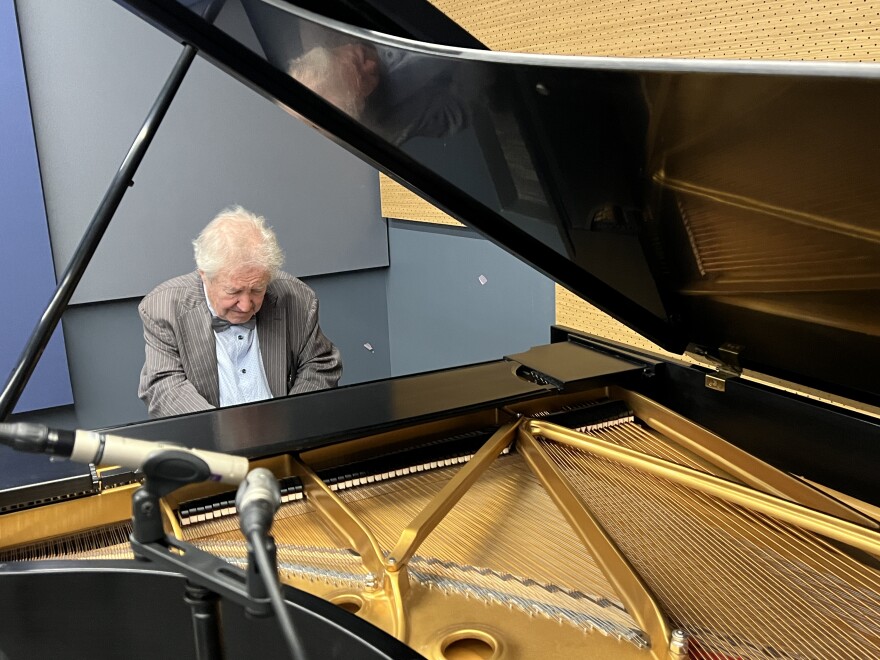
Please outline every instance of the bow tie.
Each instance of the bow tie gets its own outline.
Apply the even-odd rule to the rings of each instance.
[[[227,320],[212,315],[211,326],[213,331],[217,332],[221,332],[229,328],[234,325],[251,329],[255,328],[256,320],[255,316],[243,323],[235,324],[231,323]]]

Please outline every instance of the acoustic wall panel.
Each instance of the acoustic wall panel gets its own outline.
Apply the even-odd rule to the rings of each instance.
[[[740,59],[763,58],[801,60],[878,61],[878,0],[649,0],[431,0],[433,4],[493,50],[519,52],[630,57],[664,57]]]
[[[0,202],[4,211],[0,217],[0,276],[5,294],[3,319],[0,323],[0,380],[5,384],[56,286],[38,163],[13,0],[0,0],[0,89],[3,97],[0,103]],[[73,400],[62,333],[60,327],[48,345],[39,364],[14,411],[18,412],[69,404]]]
[[[377,172],[209,63],[197,57],[185,80],[73,299],[73,304],[140,296],[166,278],[193,270],[191,240],[220,209],[237,203],[265,216],[276,230],[287,255],[287,270],[301,277],[371,268],[388,265],[387,234],[379,211]],[[34,110],[34,119],[41,156],[48,213],[57,272],[63,270],[183,47],[109,0],[43,0],[39,2],[19,2],[23,46]],[[218,22],[247,21],[237,0],[226,2]]]
[[[389,269],[381,268],[351,273],[307,278],[306,283],[315,291],[319,299],[320,321],[323,332],[340,350],[343,363],[343,374],[339,384],[343,386],[391,377],[391,347],[389,343],[387,284]]]

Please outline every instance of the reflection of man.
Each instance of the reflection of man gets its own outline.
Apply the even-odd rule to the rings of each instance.
[[[162,417],[334,387],[343,371],[339,352],[323,334],[318,324],[318,301],[313,291],[300,281],[280,271],[284,256],[271,229],[260,218],[238,206],[217,215],[194,242],[197,271],[165,282],[148,294],[138,307],[144,326],[146,360],[140,377],[139,396],[147,403],[150,417]]]
[[[361,118],[368,97],[373,93],[379,82],[379,61],[375,49],[366,45],[354,43],[348,43],[335,48],[315,47],[291,63],[289,69],[290,75],[330,103],[355,118]]]
[[[447,63],[435,57],[388,48],[377,49],[370,44],[351,42],[334,47],[316,46],[292,61],[288,67],[288,74],[317,94],[391,142],[398,145],[413,137],[445,137],[458,132],[467,124],[467,109]]]

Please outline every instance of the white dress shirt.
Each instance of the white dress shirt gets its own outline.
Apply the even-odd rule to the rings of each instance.
[[[215,331],[215,343],[218,373],[220,405],[222,407],[264,400],[272,398],[262,361],[256,324],[253,328],[240,325],[231,325],[223,331]],[[207,304],[212,316],[217,315],[206,295]]]

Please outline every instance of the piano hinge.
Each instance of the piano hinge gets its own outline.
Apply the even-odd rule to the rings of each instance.
[[[686,353],[703,362],[708,362],[710,366],[716,370],[714,373],[707,373],[705,377],[705,384],[706,388],[721,392],[726,391],[726,383],[728,379],[739,377],[742,373],[739,357],[743,347],[735,344],[725,343],[718,350],[718,357],[711,356],[705,348],[693,345],[689,346]]]

